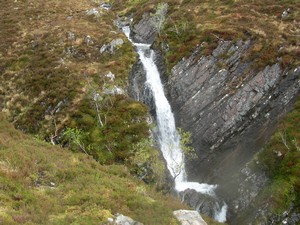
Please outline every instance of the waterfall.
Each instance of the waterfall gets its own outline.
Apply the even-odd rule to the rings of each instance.
[[[141,61],[146,72],[146,84],[152,92],[156,108],[156,112],[158,131],[158,142],[163,156],[166,161],[167,167],[175,182],[175,188],[178,193],[188,189],[192,189],[200,193],[214,196],[217,185],[211,185],[203,183],[192,182],[188,182],[185,167],[184,154],[181,149],[180,144],[180,137],[176,129],[174,117],[169,103],[165,95],[159,72],[154,60],[155,55],[154,51],[150,49],[150,45],[147,44],[135,43],[130,39],[130,31],[129,27],[123,27],[123,31],[136,48]],[[220,209],[216,210],[214,218],[220,222],[226,222],[226,216],[227,206],[226,204]]]

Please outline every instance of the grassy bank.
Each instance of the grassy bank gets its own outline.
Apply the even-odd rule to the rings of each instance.
[[[67,150],[39,141],[16,130],[0,115],[0,224],[102,224],[115,213],[121,213],[146,224],[177,224],[172,215],[172,210],[186,207],[173,198],[156,192],[141,182],[131,177],[127,168],[121,165],[102,166],[91,157],[81,153],[72,153]]]

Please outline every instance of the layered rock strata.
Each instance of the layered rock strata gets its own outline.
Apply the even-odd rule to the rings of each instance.
[[[197,169],[205,181],[212,181],[241,169],[252,158],[272,132],[272,128],[278,118],[289,110],[300,90],[300,68],[287,71],[283,71],[279,64],[270,65],[260,70],[256,69],[252,62],[243,61],[243,56],[248,52],[251,45],[251,41],[239,41],[235,43],[222,40],[210,56],[199,56],[200,47],[189,57],[180,61],[173,69],[167,85],[168,96],[176,118],[177,126],[192,133],[193,145],[199,157]],[[208,169],[212,172],[207,173]]]

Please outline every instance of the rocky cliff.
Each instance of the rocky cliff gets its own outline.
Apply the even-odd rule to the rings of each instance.
[[[282,69],[282,59],[278,57],[277,62],[258,67],[256,60],[250,60],[245,57],[250,54],[255,44],[255,40],[245,40],[231,41],[219,40],[216,46],[209,55],[202,53],[203,45],[198,45],[188,57],[182,58],[172,69],[168,77],[162,77],[165,81],[165,90],[175,115],[177,126],[192,133],[193,145],[199,158],[189,165],[190,179],[196,181],[220,184],[219,192],[229,205],[229,215],[232,224],[239,224],[241,220],[235,220],[238,214],[245,211],[269,182],[268,176],[261,170],[256,167],[249,168],[248,164],[251,162],[255,164],[254,156],[271,136],[279,119],[291,109],[299,93],[300,87],[300,67]],[[147,104],[150,108],[155,117],[151,96],[144,84],[144,72],[141,64],[137,61],[130,75],[130,90],[131,96]],[[146,24],[144,16],[142,21],[133,26],[135,30],[134,35],[141,32],[147,36],[140,42],[152,43],[153,33],[148,37],[146,32],[136,30],[142,24]],[[157,63],[163,74],[166,70],[162,56],[158,51],[157,58]],[[248,222],[258,215],[252,215]],[[191,199],[191,205],[197,200]],[[245,214],[242,221],[247,221]]]
[[[172,69],[172,73],[167,84],[167,89],[174,112],[178,126],[190,131],[193,135],[193,146],[196,150],[200,159],[198,168],[204,180],[211,181],[231,173],[240,168],[253,157],[271,133],[272,128],[280,116],[289,110],[300,90],[300,68],[283,71],[278,64],[267,66],[261,70],[256,70],[252,62],[246,62],[241,59],[251,45],[251,41],[239,41],[235,43],[222,40],[210,56],[199,56],[197,48],[191,57],[182,60]],[[207,173],[207,169],[215,171]]]
[[[267,182],[267,177],[260,171],[246,173],[245,165],[250,162],[273,132],[278,119],[290,110],[300,90],[300,68],[283,71],[278,64],[267,66],[261,70],[256,70],[253,64],[242,60],[242,56],[246,54],[252,41],[239,41],[235,43],[222,41],[210,56],[198,58],[197,49],[193,55],[177,64],[172,70],[172,74],[167,84],[167,88],[178,126],[190,131],[193,137],[193,145],[200,159],[191,166],[191,179],[220,184],[225,198],[229,204],[233,214],[245,209],[258,194]],[[245,178],[236,179],[241,176]]]

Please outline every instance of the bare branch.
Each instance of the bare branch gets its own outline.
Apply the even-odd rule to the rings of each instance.
[[[286,131],[284,131],[284,135],[282,132],[279,132],[279,134],[281,138],[282,142],[289,152],[290,149],[287,143],[286,135]]]

